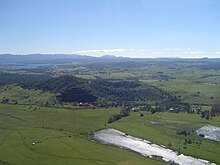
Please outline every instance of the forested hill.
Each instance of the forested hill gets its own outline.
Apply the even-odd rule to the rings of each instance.
[[[49,80],[44,81],[32,87],[34,88],[41,89],[47,91],[58,93],[57,98],[59,100],[62,102],[82,102],[91,103],[98,106],[105,107],[120,106],[129,105],[146,105],[150,102],[154,102],[156,106],[155,111],[166,111],[172,108],[177,111],[189,111],[189,107],[186,103],[181,103],[176,97],[162,90],[157,88],[150,85],[144,84],[138,81],[122,81],[124,80],[116,81],[108,81],[101,79],[92,80],[84,79],[73,76],[66,76],[57,77]]]
[[[171,96],[161,90],[151,86],[143,84],[137,81],[108,81],[101,79],[93,80],[89,80],[80,78],[73,76],[62,76],[43,81],[38,84],[33,84],[35,85],[31,88],[35,88],[56,93],[59,93],[58,99],[64,102],[90,102],[102,104],[113,104],[122,105],[129,102],[137,101],[137,102],[149,100],[162,100],[167,98]]]
[[[18,76],[17,80],[14,74],[6,74],[0,79],[0,84],[16,84],[24,88],[29,89],[38,89],[56,94],[56,98],[61,102],[77,102],[88,103],[99,106],[105,107],[112,106],[134,105],[145,105],[150,102],[154,102],[158,106],[160,111],[168,109],[172,107],[178,107],[184,105],[177,98],[166,92],[153,86],[142,83],[138,81],[125,81],[121,80],[113,81],[109,81],[102,79],[88,80],[90,79],[83,79],[78,77],[67,75],[53,78],[41,76],[25,75],[16,75]]]
[[[41,74],[43,75],[35,74],[24,74],[10,73],[6,73],[0,72],[0,85],[3,84],[1,85],[12,84],[16,84],[27,87],[30,86],[30,87],[34,85],[32,84],[36,84],[47,80],[51,78],[50,76],[45,75]]]

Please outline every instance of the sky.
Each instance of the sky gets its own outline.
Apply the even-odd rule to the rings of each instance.
[[[111,55],[133,57],[147,57],[185,57],[189,58],[202,57],[220,57],[220,0],[0,0],[0,53],[23,54],[31,54],[35,53],[50,54],[77,54],[97,56],[107,55]]]

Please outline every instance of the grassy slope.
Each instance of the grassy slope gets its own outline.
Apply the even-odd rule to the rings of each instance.
[[[171,148],[178,151],[180,148],[180,152],[185,154],[190,155],[204,159],[209,160],[218,164],[220,164],[220,158],[219,160],[220,150],[220,143],[208,140],[202,139],[197,136],[195,131],[190,133],[192,134],[187,136],[181,135],[176,135],[176,131],[185,129],[189,131],[195,130],[206,123],[209,123],[220,127],[220,117],[216,117],[211,120],[208,120],[200,118],[199,115],[194,115],[183,113],[177,113],[179,114],[171,113],[157,113],[152,115],[147,112],[143,112],[144,117],[140,117],[140,113],[132,113],[131,116],[122,119],[108,126],[125,132],[131,135],[136,136],[142,137],[155,143],[160,144],[167,146],[171,144]],[[190,139],[195,143],[184,145],[184,144],[185,139]],[[151,124],[151,122],[160,122],[157,124]]]
[[[178,96],[182,96],[180,97],[186,101],[186,102],[194,104],[214,104],[219,102],[220,100],[220,76],[215,76],[205,77],[203,76],[219,74],[220,72],[219,70],[206,70],[192,69],[194,68],[189,69],[175,70],[163,68],[159,68],[151,72],[150,70],[149,70],[143,73],[150,73],[151,76],[147,77],[148,78],[143,79],[143,82],[157,86],[157,87],[165,89],[166,91],[173,92]],[[155,75],[158,76],[157,72],[159,72],[159,71],[166,75],[176,78],[177,79],[171,79],[168,81],[160,81],[157,79],[152,79],[151,75]],[[195,96],[199,90],[200,93],[199,96]],[[213,97],[213,99],[210,98]]]
[[[119,109],[110,109],[106,110],[102,109],[96,110],[81,110],[73,111],[51,108],[41,108],[34,111],[29,110],[27,106],[17,105],[10,105],[0,104],[0,164],[3,164],[7,162],[10,164],[19,165],[39,164],[46,165],[77,164],[75,165],[86,164],[111,164],[126,165],[137,164],[162,165],[162,162],[145,158],[133,152],[125,151],[115,147],[98,144],[87,139],[86,135],[97,130],[105,127],[106,118],[112,114],[118,113]],[[33,141],[37,144],[32,145]]]
[[[29,103],[33,104],[44,105],[47,103],[50,105],[56,104],[57,102],[54,94],[40,90],[30,89],[30,90],[22,88],[23,87],[12,85],[6,85],[0,87],[0,101],[2,101],[3,97],[7,98],[9,99],[9,103],[14,103],[17,101],[18,104],[29,104]]]
[[[151,83],[170,92],[175,92],[176,94],[181,96],[182,99],[183,97],[185,101],[189,103],[193,103],[202,104],[200,103],[211,104],[216,103],[220,101],[220,86],[215,84],[204,84],[206,83],[200,84],[194,82],[183,80],[171,80],[167,82],[152,81],[152,82],[146,81],[151,84]],[[196,96],[197,92],[201,92],[200,93],[198,97],[194,96],[195,94]],[[213,97],[213,99],[210,98]]]

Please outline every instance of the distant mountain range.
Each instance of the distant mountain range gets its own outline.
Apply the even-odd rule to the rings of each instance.
[[[104,62],[109,61],[107,62],[120,61],[126,61],[131,59],[132,58],[118,57],[111,55],[107,55],[100,57],[94,57],[90,56],[73,54],[69,55],[65,54],[38,54],[20,55],[4,54],[0,54],[0,63],[3,64],[5,63],[10,64],[21,64],[21,63],[25,64],[29,63],[27,64],[34,63],[32,64],[43,63],[64,63],[83,62]]]
[[[184,61],[184,60],[191,61],[193,60],[198,61],[213,61],[214,60],[213,59],[206,58],[198,59],[192,59],[172,58],[137,58],[121,57],[117,57],[113,55],[106,55],[99,57],[95,57],[83,55],[73,54],[69,55],[65,54],[38,54],[20,55],[4,54],[0,54],[0,64],[56,64],[75,63],[79,63],[98,62],[113,62],[132,61],[141,61],[145,60],[150,61],[168,61],[175,60],[175,61],[179,60]],[[214,61],[220,61],[220,58],[216,59],[215,58]]]

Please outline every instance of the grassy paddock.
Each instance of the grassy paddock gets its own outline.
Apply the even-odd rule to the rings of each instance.
[[[45,92],[41,90],[29,89],[25,89],[19,86],[13,85],[6,85],[4,86],[0,86],[0,102],[4,99],[2,98],[6,98],[8,99],[8,103],[17,104],[27,104],[48,105],[54,105],[58,103],[58,102],[56,99],[56,95],[48,92]]]
[[[220,164],[220,158],[219,160],[220,150],[220,143],[200,138],[196,134],[195,130],[204,125],[208,123],[213,125],[220,126],[220,117],[216,117],[211,120],[202,119],[199,115],[194,114],[180,113],[159,113],[151,114],[147,112],[141,112],[143,115],[143,117],[140,116],[140,113],[132,113],[131,116],[122,119],[110,125],[109,126],[127,133],[131,135],[140,137],[151,141],[157,144],[161,144],[168,147],[185,154],[204,159],[209,160],[218,164]],[[184,135],[177,135],[176,133],[181,130],[185,130],[191,134],[186,136]],[[187,144],[185,144],[185,140],[187,140]],[[189,144],[189,142],[193,144]],[[154,124],[151,123],[154,122]]]
[[[34,111],[30,110],[28,106],[0,104],[0,164],[26,165],[33,164],[52,165],[59,165],[63,164],[68,165],[92,164],[105,165],[113,164],[120,165],[131,165],[135,164],[142,165],[146,164],[153,165],[161,165],[166,163],[160,162],[162,161],[145,158],[135,153],[110,146],[103,145],[93,142],[88,139],[88,135],[95,131],[106,127],[106,119],[112,114],[118,113],[120,109],[108,109],[86,110],[76,110],[74,111],[57,108],[41,108]]]

